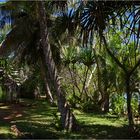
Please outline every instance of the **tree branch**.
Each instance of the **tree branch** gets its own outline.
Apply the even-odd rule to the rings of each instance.
[[[133,73],[137,68],[140,64],[140,58],[138,61],[129,73],[130,77]]]

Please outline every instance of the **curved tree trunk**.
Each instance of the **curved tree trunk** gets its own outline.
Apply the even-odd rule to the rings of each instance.
[[[57,100],[58,104],[58,108],[60,112],[61,116],[61,120],[62,128],[68,130],[73,130],[77,128],[76,121],[76,120],[72,112],[71,111],[69,106],[67,102],[66,103],[65,95],[64,97],[65,93],[62,90],[60,81],[58,75],[57,69],[53,59],[51,50],[48,37],[47,20],[45,7],[45,3],[42,1],[38,2],[36,3],[38,3],[39,17],[40,26],[41,46],[43,50],[45,57],[45,63],[47,67],[50,77],[53,82],[54,87],[56,91]]]

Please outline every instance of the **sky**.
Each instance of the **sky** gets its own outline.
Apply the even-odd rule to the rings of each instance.
[[[5,2],[7,0],[0,0],[0,2]]]

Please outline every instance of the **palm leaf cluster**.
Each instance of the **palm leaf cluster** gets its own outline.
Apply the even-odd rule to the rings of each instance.
[[[41,49],[39,47],[39,26],[36,8],[36,3],[34,2],[25,2],[27,1],[17,2],[9,1],[5,4],[7,5],[1,6],[1,11],[8,9],[10,12],[11,10],[9,20],[13,21],[11,24],[10,22],[12,30],[6,35],[6,38],[2,44],[0,54],[8,56],[9,54],[10,56],[11,52],[18,62],[28,61],[28,63],[36,63],[37,60],[40,54],[41,53],[42,53]],[[53,28],[52,27],[54,23],[53,19],[50,18],[47,23],[49,28]],[[55,48],[55,44],[52,44],[52,49],[56,50],[55,54],[59,53],[58,52],[56,46]],[[52,2],[53,3],[48,2],[46,6],[48,7],[52,7],[50,6],[56,4]],[[3,17],[8,16],[6,15],[10,13],[5,12],[7,13],[2,13],[2,15]],[[50,8],[48,8],[48,12],[50,12]],[[0,20],[3,21],[4,21],[4,19]],[[61,6],[61,1],[60,4]]]
[[[82,28],[83,33],[83,37],[82,37],[85,43],[87,43],[88,38],[93,37],[92,33],[93,34],[97,33],[101,37],[103,33],[107,31],[107,27],[109,26],[109,27],[113,26],[118,25],[118,19],[119,21],[120,27],[121,29],[126,28],[128,29],[126,34],[127,36],[129,31],[130,32],[130,36],[135,33],[138,38],[139,32],[138,34],[139,29],[138,23],[139,25],[139,2],[137,1],[117,1],[113,2],[109,1],[96,1],[92,0],[94,1],[88,1],[86,2],[80,15],[81,15],[80,20],[81,21],[80,24]],[[138,27],[137,29],[136,30],[136,26]]]

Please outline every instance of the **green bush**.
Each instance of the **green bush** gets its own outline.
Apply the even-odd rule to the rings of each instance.
[[[82,111],[89,113],[95,112],[99,112],[100,110],[99,106],[95,103],[91,101],[89,101],[82,104]]]
[[[111,113],[114,114],[121,115],[125,113],[126,112],[127,114],[127,101],[124,96],[125,95],[116,95],[118,96],[114,96],[111,101],[111,107],[110,107],[111,109]],[[132,96],[131,103],[132,110],[134,115],[138,115],[138,99],[136,97]]]
[[[132,98],[131,103],[133,114],[134,115],[138,115],[138,99],[134,98]]]
[[[111,107],[111,113],[114,114],[115,114],[119,115],[124,114],[124,108],[125,110],[124,106],[125,108],[125,103],[126,103],[125,99],[123,95],[116,95],[118,96],[113,96],[111,100],[111,104],[110,109]]]

